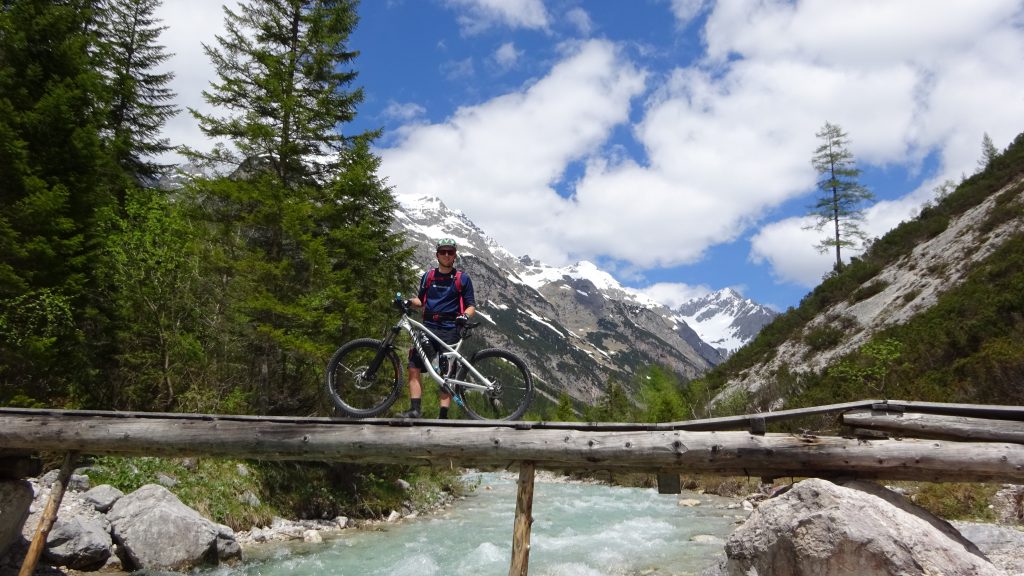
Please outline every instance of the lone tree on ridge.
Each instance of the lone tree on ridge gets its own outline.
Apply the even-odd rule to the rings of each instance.
[[[815,247],[824,254],[834,247],[836,260],[835,269],[841,269],[843,264],[840,250],[844,247],[853,247],[857,245],[856,240],[863,242],[867,237],[859,226],[863,220],[863,211],[860,207],[863,202],[873,199],[874,195],[857,181],[860,171],[856,166],[852,153],[848,149],[848,136],[839,126],[826,122],[824,126],[816,135],[822,142],[812,157],[812,164],[821,177],[817,184],[820,195],[808,214],[817,218],[815,224],[809,227],[820,231],[831,222],[834,233],[824,238]]]

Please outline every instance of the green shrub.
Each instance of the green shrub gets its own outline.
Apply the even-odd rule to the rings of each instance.
[[[989,504],[1000,486],[989,484],[967,483],[925,483],[920,486],[912,498],[915,503],[928,510],[934,514],[948,520],[972,520],[990,522],[995,520],[995,516]]]
[[[844,330],[832,324],[821,324],[809,330],[805,335],[803,339],[805,344],[809,347],[811,353],[818,352],[829,349],[839,344],[842,340],[845,334]]]
[[[862,301],[882,292],[889,286],[888,282],[876,280],[857,289],[850,295],[849,302],[852,304]]]

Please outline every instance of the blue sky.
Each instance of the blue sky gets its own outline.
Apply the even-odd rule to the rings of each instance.
[[[810,164],[818,132],[827,120],[845,129],[865,183],[878,198],[866,211],[865,231],[876,238],[913,214],[941,182],[975,172],[985,133],[1002,150],[1024,127],[1024,5],[1018,0],[719,0],[364,0],[359,9],[360,23],[348,46],[362,53],[355,64],[366,97],[356,122],[344,130],[385,129],[377,145],[382,172],[399,197],[433,195],[463,212],[506,248],[557,266],[590,259],[624,283],[671,305],[725,286],[778,309],[796,305],[830,268],[833,257],[812,248],[825,234],[805,229],[807,207],[814,202],[816,176]],[[217,3],[200,0],[167,0],[158,14],[170,28],[160,40],[177,55],[170,62],[182,106],[204,107],[198,95],[213,75],[198,44],[211,41],[222,21]],[[203,144],[190,118],[180,115],[167,129],[174,143]]]

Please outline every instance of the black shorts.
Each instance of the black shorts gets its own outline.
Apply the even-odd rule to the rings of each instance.
[[[429,329],[446,343],[452,345],[459,341],[459,332],[457,327],[453,326],[449,328],[426,325]],[[425,372],[426,367],[422,359],[414,347],[409,350],[409,368],[415,368]],[[436,356],[441,348],[432,338],[430,342],[431,346],[429,352]]]

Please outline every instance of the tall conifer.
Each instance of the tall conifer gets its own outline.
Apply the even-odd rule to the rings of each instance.
[[[827,122],[816,135],[823,143],[816,149],[811,163],[821,178],[818,182],[820,195],[809,213],[817,219],[813,227],[820,231],[827,225],[832,225],[834,231],[816,246],[823,253],[834,248],[836,261],[835,270],[841,269],[843,265],[841,248],[856,246],[858,240],[863,241],[865,236],[859,225],[863,220],[862,203],[873,198],[873,194],[857,181],[861,171],[856,167],[854,158],[848,147],[849,143],[848,135],[838,126]]]
[[[106,127],[108,145],[118,164],[132,180],[141,183],[149,183],[170,167],[158,162],[158,156],[172,149],[172,145],[162,133],[165,123],[179,111],[172,103],[175,94],[168,86],[175,74],[159,69],[170,56],[158,42],[159,36],[166,28],[158,23],[153,14],[160,4],[160,0],[102,0],[97,20],[97,27],[100,32],[97,48],[98,61],[105,75],[109,100]]]
[[[91,350],[103,345],[102,289],[97,283],[102,241],[99,231],[113,199],[103,177],[111,170],[101,146],[102,106],[95,96],[102,92],[102,81],[91,62],[93,2],[89,1],[10,0],[0,8],[0,175],[0,311],[0,396],[0,401],[37,402],[75,404],[77,389],[88,386],[93,376]]]
[[[217,79],[203,95],[216,110],[208,115],[192,111],[206,135],[220,142],[211,152],[191,151],[192,156],[232,175],[196,182],[199,204],[222,242],[226,278],[230,277],[231,306],[239,320],[241,349],[254,387],[248,391],[256,410],[263,412],[308,410],[318,394],[325,356],[342,338],[341,323],[367,330],[369,319],[379,318],[389,295],[405,281],[408,253],[401,251],[401,241],[389,231],[395,202],[375,174],[376,162],[365,143],[374,134],[344,135],[345,124],[353,119],[363,92],[351,86],[357,75],[352,67],[356,53],[347,48],[348,37],[356,24],[355,2],[319,0],[255,0],[242,4],[237,12],[225,8],[226,32],[205,50],[216,67]]]

